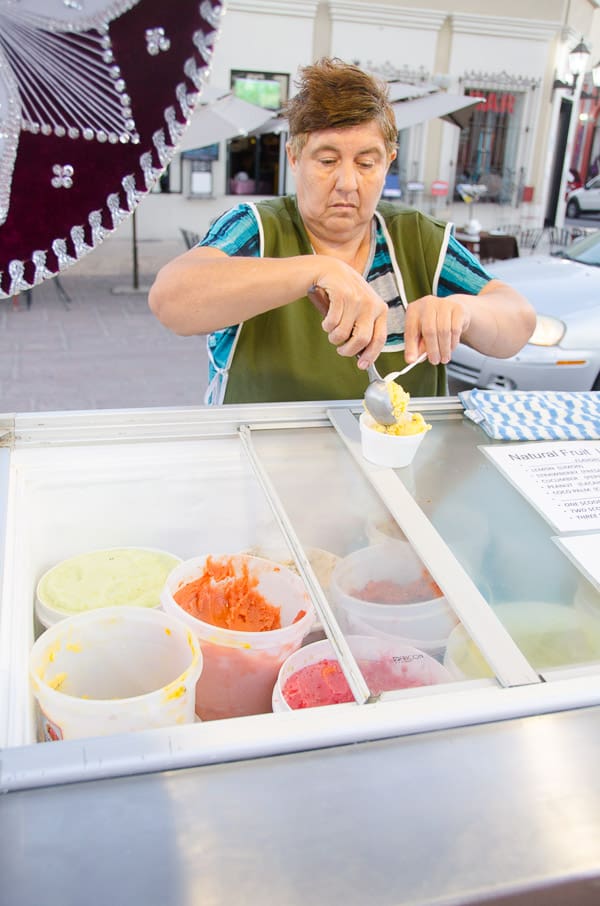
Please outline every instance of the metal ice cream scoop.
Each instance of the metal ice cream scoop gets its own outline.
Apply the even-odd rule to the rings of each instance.
[[[409,371],[414,367],[427,359],[427,353],[422,353],[414,362],[407,365],[400,371],[392,372],[382,378],[373,364],[367,370],[370,382],[366,390],[364,399],[367,410],[374,420],[383,425],[390,425],[396,423],[396,417],[394,416],[392,403],[388,385],[392,381]]]
[[[364,403],[365,407],[374,420],[383,425],[391,425],[395,423],[396,419],[394,415],[391,397],[388,386],[377,370],[374,364],[367,367],[367,372],[369,379],[369,383],[364,396]]]

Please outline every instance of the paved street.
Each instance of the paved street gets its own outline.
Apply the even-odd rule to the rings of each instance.
[[[564,223],[566,227],[580,227],[596,229],[600,228],[600,217],[596,214],[590,214],[588,215],[583,215],[578,218],[565,218]]]
[[[184,249],[183,242],[142,242],[138,244],[139,286],[146,291],[134,292],[131,243],[114,236],[60,276],[60,284],[69,298],[62,296],[54,278],[33,289],[30,309],[23,294],[16,300],[0,299],[0,413],[134,407],[200,405],[207,383],[205,341],[203,337],[177,337],[162,326],[150,312],[147,304],[147,289],[159,267]]]

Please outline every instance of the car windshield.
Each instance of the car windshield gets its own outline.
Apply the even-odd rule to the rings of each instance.
[[[563,257],[585,264],[595,266],[600,266],[600,230],[590,235],[574,241],[563,253]]]

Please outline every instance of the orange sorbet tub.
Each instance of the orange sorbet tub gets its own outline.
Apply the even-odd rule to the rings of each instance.
[[[301,579],[295,572],[276,562],[244,554],[203,556],[183,562],[169,574],[161,596],[162,609],[183,619],[198,638],[203,653],[203,670],[196,688],[196,713],[203,720],[219,719],[267,712],[271,711],[272,692],[280,667],[287,657],[299,648],[314,623],[314,609]]]

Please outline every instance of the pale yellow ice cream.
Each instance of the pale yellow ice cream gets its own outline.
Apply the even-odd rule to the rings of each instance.
[[[325,590],[329,590],[332,573],[340,557],[331,552],[318,548],[306,548],[306,554],[312,568],[319,582]],[[298,574],[299,573],[294,560],[281,556],[278,552],[259,546],[255,546],[243,552],[249,555],[266,559],[275,560]]]
[[[599,653],[598,644],[594,645],[586,635],[574,610],[568,607],[540,602],[521,602],[514,604],[500,605],[496,611],[517,646],[533,667],[539,670],[597,660]],[[461,626],[454,631],[449,640],[448,657],[466,677],[490,677],[494,675],[475,642],[466,635],[466,630]]]
[[[373,429],[382,433],[399,436],[407,436],[422,433],[430,430],[431,426],[425,422],[421,413],[408,413],[408,406],[411,395],[398,384],[390,380],[386,384],[392,403],[393,412],[396,422],[391,425],[384,425],[376,422],[372,425]]]
[[[46,573],[39,582],[37,594],[42,604],[65,615],[70,615],[100,607],[126,605],[145,607],[158,607],[160,593],[171,570],[180,563],[179,559],[165,552],[134,548],[115,549],[94,551],[62,561]]]

